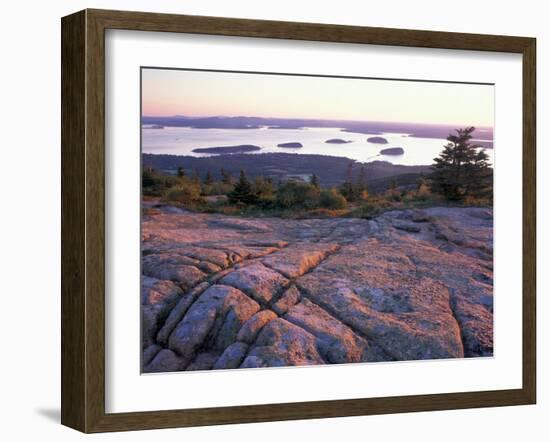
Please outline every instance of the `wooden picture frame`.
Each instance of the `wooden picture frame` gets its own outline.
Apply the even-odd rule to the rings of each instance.
[[[62,407],[61,416],[62,424],[84,432],[97,432],[334,417],[482,407],[534,404],[536,399],[536,310],[535,303],[536,263],[536,73],[535,69],[536,43],[534,38],[316,24],[100,10],[85,10],[62,18]],[[105,412],[105,144],[105,33],[107,29],[151,31],[298,40],[517,53],[523,57],[523,222],[523,385],[519,389],[275,404],[109,414]]]

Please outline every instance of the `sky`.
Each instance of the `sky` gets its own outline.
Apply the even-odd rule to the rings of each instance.
[[[485,126],[494,126],[494,87],[489,85],[459,84],[370,79],[332,78],[309,76],[300,76],[175,70],[144,68],[142,72],[142,116],[238,116],[378,121]]]

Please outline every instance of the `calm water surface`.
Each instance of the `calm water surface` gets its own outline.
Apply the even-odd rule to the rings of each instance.
[[[142,153],[185,155],[200,157],[211,156],[211,154],[197,153],[191,151],[197,148],[250,144],[260,146],[261,150],[251,154],[281,152],[304,154],[315,154],[345,157],[362,162],[381,160],[395,164],[410,165],[423,165],[432,164],[434,158],[438,156],[446,143],[445,139],[422,138],[410,137],[406,134],[394,133],[385,133],[380,135],[388,140],[388,144],[377,144],[366,142],[368,138],[376,135],[371,135],[343,132],[338,128],[270,129],[266,128],[254,129],[197,129],[185,127],[166,127],[162,129],[142,129]],[[379,155],[380,150],[388,147],[402,147],[406,152],[402,155]],[[303,148],[281,148],[276,145],[289,142],[302,142]],[[329,144],[324,142],[332,137],[353,141],[346,144]],[[492,163],[494,154],[493,149],[486,149]]]

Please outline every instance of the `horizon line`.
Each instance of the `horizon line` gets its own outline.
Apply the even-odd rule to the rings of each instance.
[[[268,117],[264,116],[238,115],[194,115],[176,114],[154,115],[149,114],[145,115],[141,114],[141,118],[181,118],[194,119],[217,118],[248,118],[269,119],[292,120],[321,121],[333,122],[364,123],[400,124],[409,124],[429,126],[449,126],[466,127],[471,126],[476,128],[486,128],[494,130],[494,126],[481,124],[481,125],[451,122],[445,123],[433,123],[406,121],[386,120],[363,120],[349,119],[327,118],[303,117],[288,117],[272,116]]]

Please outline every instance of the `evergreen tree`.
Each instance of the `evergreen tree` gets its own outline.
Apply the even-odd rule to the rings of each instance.
[[[222,183],[227,184],[232,184],[232,178],[230,174],[226,170],[222,168],[220,172],[221,174],[222,179]]]
[[[368,195],[367,183],[366,178],[366,172],[365,165],[363,164],[360,169],[359,175],[355,186],[354,193],[355,198],[359,199],[366,198]]]
[[[213,184],[214,181],[212,175],[210,171],[207,171],[204,181],[204,182],[205,185],[209,185]]]
[[[142,174],[142,187],[146,188],[147,187],[151,187],[155,184],[156,184],[157,173],[154,168],[149,167],[147,167],[143,169]]]
[[[355,200],[353,181],[352,183],[353,177],[353,162],[350,162],[347,167],[346,174],[346,181],[341,185],[340,189],[340,193],[349,201]]]
[[[252,186],[250,182],[246,176],[244,170],[241,170],[238,182],[236,184],[233,191],[228,194],[229,201],[232,203],[241,204],[253,204],[258,199],[253,191]]]
[[[472,163],[467,166],[467,172],[466,195],[470,195],[477,198],[492,198],[493,188],[493,175],[492,170],[489,164],[489,157],[484,149],[477,151]]]
[[[320,187],[319,180],[318,176],[316,174],[312,174],[310,181],[310,184],[317,188],[319,188]]]
[[[185,169],[184,171],[183,167],[179,166],[177,169],[177,177],[180,178],[185,177]]]
[[[197,186],[200,186],[200,179],[199,175],[198,170],[195,169],[194,172],[192,180],[193,184]]]
[[[492,171],[488,162],[488,156],[484,150],[478,150],[481,146],[470,142],[475,127],[469,127],[462,129],[456,129],[457,135],[451,134],[447,137],[448,142],[440,156],[434,159],[435,163],[432,167],[433,171],[430,176],[431,191],[442,194],[448,200],[461,200],[468,196],[477,197],[489,197],[492,193]]]

